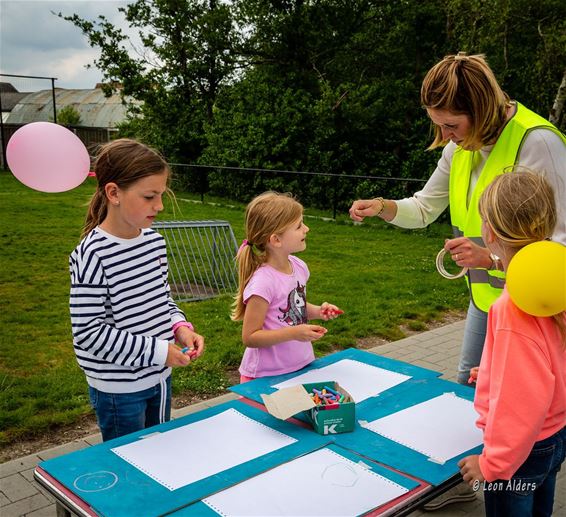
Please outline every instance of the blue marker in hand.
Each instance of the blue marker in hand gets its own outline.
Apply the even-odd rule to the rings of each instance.
[[[192,359],[196,354],[198,352],[194,349],[189,348],[191,347],[185,347],[181,349],[182,354],[183,353],[185,353],[188,351],[190,352],[189,355]]]

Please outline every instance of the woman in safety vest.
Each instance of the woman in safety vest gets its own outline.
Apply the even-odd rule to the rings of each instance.
[[[386,221],[404,228],[421,228],[433,223],[449,204],[454,238],[446,241],[444,246],[458,266],[470,268],[466,276],[471,295],[458,370],[458,383],[468,383],[470,368],[479,365],[486,331],[487,313],[490,306],[501,293],[504,283],[504,274],[499,259],[488,251],[481,238],[481,221],[478,210],[478,200],[484,189],[494,177],[508,171],[516,165],[543,172],[557,194],[558,222],[552,240],[566,244],[566,138],[548,121],[510,98],[501,88],[483,55],[469,55],[461,53],[445,57],[427,73],[421,88],[421,101],[435,127],[435,138],[429,149],[444,146],[443,152],[435,170],[422,190],[408,198],[396,201],[382,198],[355,201],[350,209],[350,216],[355,221],[362,221],[365,217],[377,216]]]

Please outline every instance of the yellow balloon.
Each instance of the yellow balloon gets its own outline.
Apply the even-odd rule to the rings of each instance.
[[[506,279],[507,289],[512,300],[523,311],[534,316],[545,317],[550,316],[566,310],[566,247],[556,242],[540,241],[524,247],[512,258],[507,271]]]

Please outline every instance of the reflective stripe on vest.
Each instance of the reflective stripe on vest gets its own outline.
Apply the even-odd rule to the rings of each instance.
[[[449,184],[450,214],[455,237],[464,235],[485,248],[481,235],[481,220],[478,208],[479,199],[486,186],[497,176],[507,171],[517,163],[523,142],[530,131],[541,128],[548,129],[559,135],[566,145],[566,138],[549,122],[517,102],[517,109],[515,114],[507,123],[487,159],[470,198],[469,206],[467,201],[474,153],[459,147],[455,149],[451,164]],[[466,278],[473,303],[479,309],[486,312],[501,293],[504,283],[504,273],[493,270],[477,269],[468,271]]]

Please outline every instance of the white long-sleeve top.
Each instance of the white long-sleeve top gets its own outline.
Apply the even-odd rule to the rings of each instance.
[[[528,134],[520,151],[518,165],[544,174],[555,191],[557,207],[557,223],[552,239],[566,245],[566,147],[559,136],[551,130],[545,129],[535,129]],[[425,227],[437,219],[449,204],[449,180],[451,164],[454,151],[457,147],[455,143],[449,142],[444,148],[440,159],[435,170],[423,188],[411,197],[396,201],[397,207],[397,213],[394,219],[390,221],[394,225],[405,228],[420,228]],[[479,150],[478,163],[472,171],[468,193],[468,202],[486,161],[494,146],[490,145]]]

